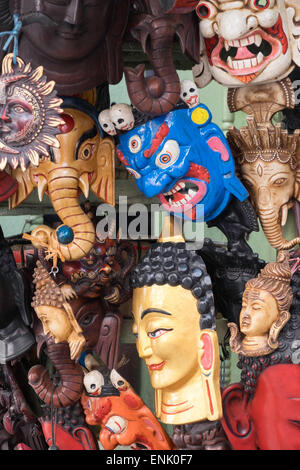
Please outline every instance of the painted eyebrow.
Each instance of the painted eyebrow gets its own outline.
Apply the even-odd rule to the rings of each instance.
[[[144,310],[142,314],[141,315],[141,319],[143,319],[147,314],[154,313],[160,313],[165,315],[172,316],[171,313],[168,312],[164,310],[160,309],[153,308],[149,308],[145,310]]]

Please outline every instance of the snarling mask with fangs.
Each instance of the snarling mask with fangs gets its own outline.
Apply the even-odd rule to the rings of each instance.
[[[209,66],[213,78],[225,86],[234,87],[244,86],[248,84],[261,84],[279,80],[287,77],[295,65],[300,65],[300,48],[299,44],[300,30],[299,26],[300,4],[297,0],[240,0],[236,1],[230,0],[201,0],[197,6],[196,11],[200,20],[200,29],[204,39]]]
[[[229,202],[232,195],[242,201],[247,198],[248,193],[235,175],[234,161],[228,144],[220,128],[210,121],[212,117],[208,108],[203,103],[191,108],[180,108],[163,115],[151,119],[141,124],[136,123],[136,127],[130,131],[119,135],[118,156],[130,174],[134,175],[139,189],[149,198],[157,196],[166,210],[177,216],[186,218],[190,220],[203,220],[203,208],[205,221],[213,219],[223,211]]]

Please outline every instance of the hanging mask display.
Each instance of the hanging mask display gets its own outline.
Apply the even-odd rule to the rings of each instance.
[[[202,104],[197,104],[191,108],[179,107],[169,113],[149,120],[144,117],[136,116],[135,126],[132,130],[119,134],[119,144],[117,148],[117,155],[129,173],[135,176],[138,189],[149,198],[158,196],[164,209],[177,216],[193,220],[201,219],[202,213],[197,215],[197,205],[204,205],[204,220],[208,221],[218,216],[225,208],[233,195],[241,201],[246,199],[249,194],[235,175],[234,160],[227,142],[220,128],[212,122],[212,116],[208,108]]]

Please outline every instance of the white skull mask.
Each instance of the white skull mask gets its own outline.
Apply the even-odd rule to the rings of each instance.
[[[205,42],[207,55],[212,75],[221,84],[230,87],[239,87],[243,86],[269,83],[280,80],[288,76],[296,64],[300,66],[300,30],[299,26],[300,2],[296,0],[200,0],[197,6],[196,11],[200,19],[200,30]]]
[[[111,136],[115,136],[116,134],[116,130],[112,122],[110,115],[110,109],[107,109],[99,113],[98,119],[102,129],[108,134]]]
[[[135,122],[131,106],[127,104],[121,103],[123,104],[116,104],[111,107],[110,112],[110,116],[113,123],[116,128],[116,129],[120,130],[125,131],[131,130],[134,126],[134,122]]]
[[[180,85],[181,85],[181,89],[180,96],[183,101],[191,108],[194,107],[199,104],[200,101],[197,86],[192,80],[183,80]]]

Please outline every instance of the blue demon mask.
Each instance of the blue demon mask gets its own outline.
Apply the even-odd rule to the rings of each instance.
[[[220,128],[211,121],[211,113],[205,105],[201,104],[191,109],[183,108],[174,110],[164,115],[155,118],[119,136],[120,142],[117,150],[118,156],[129,172],[135,176],[138,187],[148,198],[158,196],[164,208],[171,213],[193,220],[197,220],[197,204],[204,204],[204,220],[209,221],[218,216],[225,208],[233,195],[243,202],[248,196],[247,191],[235,175],[234,160],[227,142]]]

